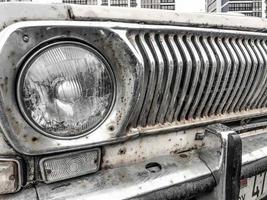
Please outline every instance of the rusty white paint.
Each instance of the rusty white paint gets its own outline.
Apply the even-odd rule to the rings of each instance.
[[[141,22],[149,24],[156,24],[179,25],[191,26],[208,27],[213,27],[234,29],[257,30],[255,29],[267,30],[267,20],[262,18],[241,16],[236,16],[224,14],[190,13],[179,13],[174,11],[158,10],[149,9],[115,8],[115,7],[111,9],[107,7],[102,6],[91,6],[71,5],[70,9],[75,20],[101,20],[105,21],[109,20],[113,21],[134,22]]]
[[[80,20],[85,21],[90,20],[109,21],[145,23],[148,24],[184,25],[188,26],[213,27],[233,29],[254,30],[260,29],[262,31],[267,30],[267,20],[262,18],[239,16],[233,16],[225,14],[215,14],[193,13],[180,13],[173,11],[160,10],[146,9],[126,8],[98,6],[53,4],[22,3],[21,3],[2,3],[0,6],[0,30],[9,25],[18,21],[43,20],[74,20],[78,21]]]
[[[69,20],[69,16],[68,9],[67,5],[61,4],[47,4],[25,3],[1,3],[0,8],[0,31],[4,28],[14,23],[19,21],[40,20]]]
[[[200,148],[204,143],[200,140],[195,140],[196,133],[204,133],[204,129],[198,129],[189,130],[185,131],[173,132],[165,134],[156,135],[152,136],[140,137],[136,139],[117,144],[104,146],[103,149],[103,153],[102,168],[112,168],[136,163],[140,162],[159,156],[174,155],[187,150]]]

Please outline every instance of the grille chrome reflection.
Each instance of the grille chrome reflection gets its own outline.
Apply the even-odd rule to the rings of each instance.
[[[143,59],[145,67],[145,96],[139,100],[142,106],[134,126],[152,126],[158,124],[163,124],[168,122],[187,121],[210,117],[250,111],[251,110],[266,108],[267,100],[267,39],[238,35],[217,34],[213,36],[206,33],[182,33],[147,31],[136,32],[129,32],[128,37]]]

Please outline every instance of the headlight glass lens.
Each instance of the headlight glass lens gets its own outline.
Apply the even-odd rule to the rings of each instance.
[[[23,68],[18,80],[18,101],[21,109],[27,120],[36,128],[41,131],[55,136],[66,137],[78,136],[91,130],[104,120],[110,109],[113,101],[114,93],[114,80],[110,69],[106,61],[96,51],[89,47],[78,43],[58,43],[45,48],[30,58]]]

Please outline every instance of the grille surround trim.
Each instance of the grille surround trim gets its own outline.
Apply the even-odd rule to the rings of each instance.
[[[149,68],[150,58],[145,57],[148,50],[153,56],[153,62],[160,57],[162,63],[165,71],[163,76],[157,77],[153,80],[157,83],[161,81],[164,88],[163,95],[159,103],[158,92],[156,98],[159,109],[153,104],[150,105],[145,101],[146,97],[141,97],[144,101],[139,101],[142,106],[139,117],[142,117],[142,124],[137,117],[132,128],[151,129],[159,124],[161,126],[168,127],[170,123],[175,126],[180,126],[177,124],[193,124],[192,121],[211,118],[229,120],[233,115],[240,116],[246,114],[253,113],[251,110],[260,112],[261,113],[266,111],[264,96],[267,84],[266,77],[267,63],[266,34],[260,33],[238,31],[236,32],[223,30],[199,28],[195,28],[177,27],[173,27],[173,29],[151,29],[151,26],[144,25],[139,30],[135,29],[130,29],[127,34],[127,37],[135,38],[142,34],[143,40],[135,40],[135,46],[139,52],[143,51],[144,53],[139,56],[149,61],[144,62],[145,74],[158,69],[156,64],[151,71]],[[179,91],[171,91],[169,85],[176,85],[183,83],[183,87],[179,86]],[[153,48],[148,46],[152,34],[154,38],[161,38],[153,42]],[[147,116],[142,115],[144,109],[150,110]],[[167,84],[164,85],[164,77],[168,79]],[[178,71],[184,74],[177,77]],[[213,92],[200,92],[206,89]],[[146,45],[149,50],[141,48]],[[154,51],[157,47],[161,51]],[[151,94],[153,90],[149,90]],[[169,69],[172,73],[168,72]]]

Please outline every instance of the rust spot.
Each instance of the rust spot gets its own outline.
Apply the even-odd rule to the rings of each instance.
[[[112,125],[111,124],[108,128],[109,131],[113,132],[115,129],[116,128]]]
[[[148,171],[144,171],[142,172],[138,172],[137,176],[144,177],[150,176],[149,175]]]
[[[62,184],[54,187],[50,190],[55,190],[60,188],[70,186],[72,184],[70,183],[64,183]]]
[[[118,152],[118,155],[124,155],[126,152],[126,147],[122,147],[124,148],[120,148]]]
[[[8,85],[7,87],[8,81],[8,77],[5,77],[4,79],[4,83],[1,83],[0,85],[4,92],[7,93],[8,91]]]
[[[181,151],[178,149],[175,150],[170,152],[172,154],[177,154]]]
[[[180,154],[179,156],[182,158],[186,158],[189,157],[185,154]]]
[[[112,169],[113,167],[113,165],[107,165],[102,168],[105,170]]]
[[[34,137],[32,137],[32,142],[37,142],[38,140],[38,138]]]

